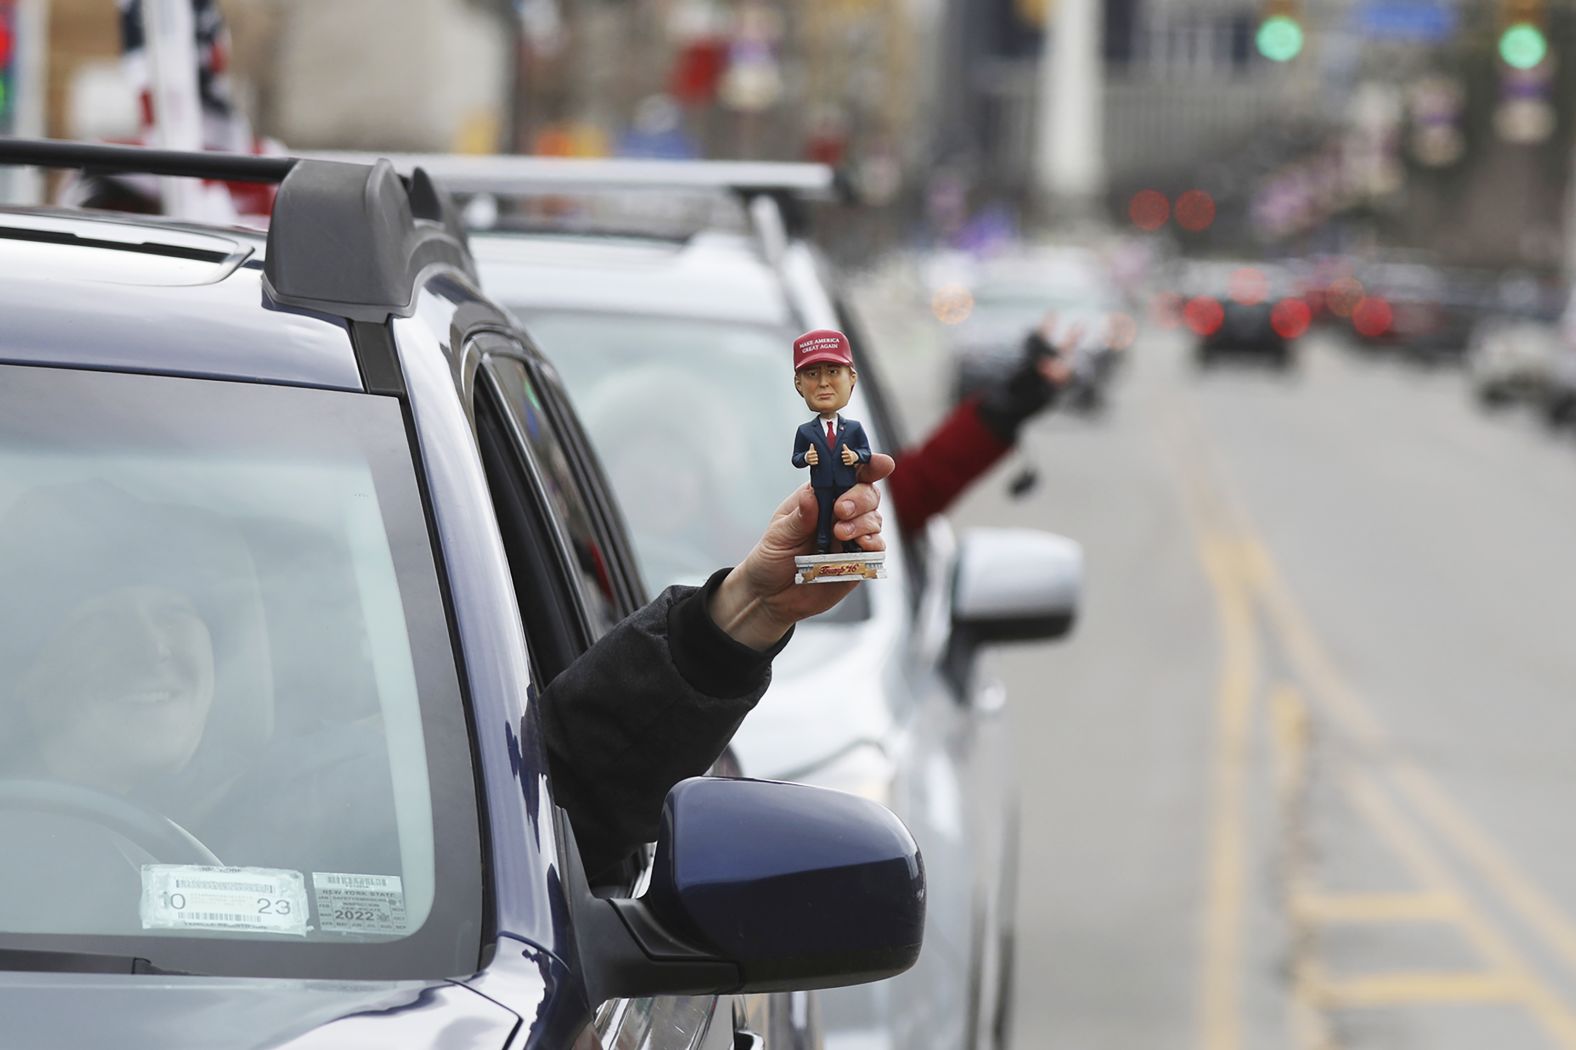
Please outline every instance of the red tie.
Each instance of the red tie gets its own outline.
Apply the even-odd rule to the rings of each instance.
[[[827,421],[827,443],[832,452],[834,464],[841,461],[837,455],[836,444],[836,439],[833,421]]]

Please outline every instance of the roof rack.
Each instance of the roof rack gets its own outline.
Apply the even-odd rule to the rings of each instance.
[[[281,182],[298,162],[296,157],[269,157],[213,152],[189,152],[53,140],[0,138],[0,164],[73,169],[102,173],[185,176],[228,181]]]
[[[216,152],[184,152],[50,140],[0,139],[0,164],[79,169],[91,173],[133,173],[280,184],[268,232],[263,280],[273,301],[356,320],[381,322],[393,315],[408,315],[414,308],[414,294],[424,271],[444,265],[476,277],[462,224],[452,202],[419,167],[402,179],[387,160],[349,163],[294,157],[263,157]]]
[[[574,193],[644,190],[726,191],[745,196],[786,195],[813,201],[846,201],[852,197],[851,188],[840,172],[830,166],[811,163],[698,160],[625,159],[592,159],[505,155],[314,152],[306,156],[365,164],[380,157],[388,158],[401,172],[421,167],[453,193],[486,193],[504,196],[554,191]]]
[[[365,164],[380,158],[389,160],[400,170],[424,170],[456,194],[520,197],[556,193],[570,196],[635,192],[727,193],[741,200],[762,256],[775,267],[780,263],[788,237],[805,236],[811,221],[808,205],[813,202],[854,203],[856,194],[842,171],[823,164],[780,162],[638,159],[593,159],[506,155],[314,152],[309,157]]]

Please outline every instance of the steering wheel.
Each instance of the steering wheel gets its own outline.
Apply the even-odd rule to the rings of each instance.
[[[17,810],[49,814],[61,814],[82,819],[126,838],[152,855],[160,862],[222,867],[223,863],[206,845],[175,821],[114,795],[79,785],[42,780],[0,779],[0,811]]]

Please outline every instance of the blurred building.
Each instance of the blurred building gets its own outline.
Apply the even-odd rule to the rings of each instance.
[[[1177,174],[1229,155],[1261,128],[1296,119],[1309,96],[1307,78],[1265,58],[1253,44],[1261,7],[1250,0],[1104,0],[1099,41],[1105,171],[1112,188],[1164,183]],[[949,5],[946,66],[954,95],[945,108],[940,144],[947,153],[972,160],[993,192],[1021,196],[1032,184],[1046,16],[1056,5],[1026,0],[956,0]]]

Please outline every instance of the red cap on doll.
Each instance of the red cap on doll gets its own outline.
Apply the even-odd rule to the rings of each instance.
[[[843,333],[829,329],[815,329],[807,332],[795,339],[793,345],[793,366],[795,370],[812,364],[825,362],[853,366],[849,341]]]

